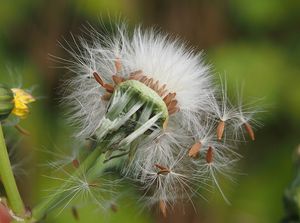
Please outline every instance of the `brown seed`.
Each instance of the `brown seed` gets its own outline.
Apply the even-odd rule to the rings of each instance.
[[[174,108],[177,104],[178,103],[176,99],[174,100],[173,100],[167,104],[168,109],[170,109]]]
[[[153,78],[150,78],[149,81],[148,85],[151,89],[152,88],[153,80]]]
[[[149,80],[147,77],[143,82],[146,86],[148,86]]]
[[[255,139],[255,135],[253,130],[250,124],[246,122],[244,124],[246,130],[252,141],[256,140]]]
[[[211,163],[213,160],[213,150],[211,146],[209,146],[209,147],[206,154],[206,159],[207,163]]]
[[[114,89],[114,87],[110,84],[108,84],[104,83],[104,82],[98,74],[97,72],[94,72],[93,75],[95,79],[102,87],[106,89],[106,91],[111,92],[109,93],[113,93]]]
[[[143,83],[144,83],[149,79],[145,76],[142,76],[139,81]]]
[[[116,58],[115,63],[116,73],[120,72],[122,68],[122,64],[120,58]]]
[[[111,84],[107,84],[105,83],[103,87],[105,88],[107,92],[112,93],[113,93],[114,89],[114,88]]]
[[[142,70],[137,70],[139,71],[135,71],[131,73],[130,74],[129,79],[137,80],[141,78],[143,75],[141,74],[143,74]]]
[[[78,168],[80,165],[79,160],[77,159],[73,159],[72,162],[74,168]]]
[[[168,217],[167,216],[167,206],[165,201],[161,200],[159,202],[159,208],[164,218]]]
[[[116,204],[111,204],[110,207],[112,211],[116,213],[118,210],[118,208]]]
[[[167,168],[159,164],[154,164],[154,166],[161,170],[167,169]]]
[[[164,92],[166,91],[166,84],[165,84],[160,88],[158,89],[157,93],[162,97]]]
[[[222,139],[225,127],[225,122],[221,120],[218,125],[217,128],[217,136],[218,140],[221,140]]]
[[[178,108],[176,107],[171,107],[173,108],[168,108],[168,112],[170,116],[171,115],[177,112],[178,110]]]
[[[95,188],[100,186],[96,183],[89,183],[88,186],[90,187],[94,187]]]
[[[159,169],[161,170],[157,172],[157,175],[164,174],[162,175],[166,175],[171,172],[170,171],[168,168],[167,168],[158,164],[153,165]]]
[[[168,93],[163,99],[165,103],[166,103],[170,101],[171,93]]]
[[[163,99],[166,105],[168,104],[175,98],[176,94],[177,93],[169,93],[168,95],[163,98],[165,99]]]
[[[171,93],[168,93],[163,99],[163,100],[166,104],[166,100],[169,100]],[[167,91],[168,90],[164,90],[164,92],[161,92],[160,96],[161,95],[162,98],[162,95],[166,93]]]
[[[160,97],[162,97],[169,91],[166,89],[166,85],[165,84],[157,91]]]
[[[159,95],[162,97],[168,92],[167,88],[166,90],[162,91]]]
[[[94,72],[93,75],[95,79],[100,85],[104,87],[104,82],[103,81],[97,72]]]
[[[79,219],[79,215],[76,207],[74,206],[72,206],[71,211],[72,209],[72,214],[74,218],[74,219],[78,221]]]
[[[158,93],[157,90],[158,92],[159,85],[159,81],[157,81],[153,84],[152,89]]]
[[[116,85],[117,83],[117,85],[124,81],[124,78],[116,75],[113,75],[112,78]]]
[[[201,142],[198,142],[194,144],[190,149],[188,153],[188,156],[194,158],[195,158],[199,157],[199,153],[202,145]]]

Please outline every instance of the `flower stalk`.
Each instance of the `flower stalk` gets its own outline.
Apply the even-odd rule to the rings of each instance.
[[[15,214],[19,216],[21,216],[25,214],[25,212],[24,205],[19,192],[17,186],[13,173],[7,150],[3,133],[1,123],[0,126],[0,172],[1,180],[4,186],[8,199],[10,207],[14,213]]]

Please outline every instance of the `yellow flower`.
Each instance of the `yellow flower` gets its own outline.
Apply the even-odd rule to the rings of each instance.
[[[12,111],[13,114],[22,119],[26,118],[29,113],[29,109],[28,104],[35,101],[35,99],[33,96],[21,89],[16,88],[12,88],[14,89],[11,89],[14,95],[14,107]]]

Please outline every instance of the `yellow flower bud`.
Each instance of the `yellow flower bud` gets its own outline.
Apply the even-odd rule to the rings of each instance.
[[[28,104],[35,101],[35,99],[33,96],[21,89],[16,88],[12,88],[14,89],[11,89],[14,95],[14,107],[12,111],[13,114],[22,119],[26,118],[29,113],[29,109]]]

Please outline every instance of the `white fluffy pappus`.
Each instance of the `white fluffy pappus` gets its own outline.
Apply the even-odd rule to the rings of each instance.
[[[70,113],[71,123],[81,123],[79,134],[87,137],[93,134],[97,127],[98,122],[104,114],[105,101],[98,99],[106,93],[93,78],[93,72],[98,72],[104,82],[112,83],[112,75],[116,74],[116,61],[120,60],[122,68],[117,74],[127,79],[130,73],[140,70],[150,78],[159,82],[160,86],[166,84],[166,89],[170,92],[175,92],[179,110],[177,120],[186,125],[192,125],[198,118],[195,117],[199,111],[207,111],[210,104],[210,100],[209,96],[213,93],[212,78],[209,72],[209,66],[204,63],[202,57],[202,53],[196,53],[189,49],[180,41],[167,35],[162,34],[152,29],[143,32],[141,28],[136,28],[131,37],[126,31],[126,27],[122,26],[117,28],[116,35],[112,37],[104,37],[99,34],[97,39],[93,39],[93,43],[89,43],[81,37],[78,42],[74,38],[75,47],[64,47],[71,55],[75,60],[71,61],[63,60],[68,69],[74,73],[75,77],[66,82],[66,86],[67,91],[72,93],[65,98],[70,105]]]
[[[131,34],[126,31],[126,25],[117,26],[113,37],[102,35],[93,29],[90,34],[92,40],[88,41],[83,38],[77,40],[73,37],[74,43],[72,47],[68,42],[64,48],[74,58],[70,60],[60,59],[72,73],[72,77],[66,82],[64,89],[67,95],[62,101],[70,107],[68,115],[70,122],[78,127],[77,137],[91,138],[99,142],[109,141],[109,148],[105,150],[108,160],[129,155],[122,172],[126,176],[140,183],[150,203],[159,203],[162,213],[166,214],[166,208],[184,197],[191,201],[194,195],[205,193],[210,188],[205,179],[212,179],[226,201],[227,200],[217,181],[217,173],[227,175],[227,170],[239,157],[232,147],[236,146],[237,138],[242,135],[237,131],[246,131],[254,141],[254,133],[251,125],[253,112],[249,109],[246,113],[241,111],[243,107],[239,102],[237,107],[233,106],[227,95],[226,82],[220,86],[214,84],[214,79],[210,71],[210,66],[203,62],[202,53],[197,53],[176,38],[170,36],[151,29],[145,31],[138,27]]]

